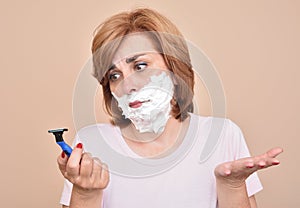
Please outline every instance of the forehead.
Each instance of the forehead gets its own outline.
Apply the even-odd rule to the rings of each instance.
[[[131,34],[124,37],[121,43],[114,56],[113,57],[113,63],[115,63],[125,58],[138,54],[150,52],[158,52],[155,46],[154,41],[154,40],[149,37],[150,36],[142,33],[138,33],[136,34]]]

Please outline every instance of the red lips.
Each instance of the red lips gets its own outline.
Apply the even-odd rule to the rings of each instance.
[[[140,101],[133,101],[135,102],[130,102],[129,105],[129,107],[134,108],[138,108],[144,103]]]
[[[137,101],[131,102],[129,103],[129,107],[134,108],[140,108],[138,107],[142,106],[143,103],[148,102],[151,100],[147,100],[145,101]]]

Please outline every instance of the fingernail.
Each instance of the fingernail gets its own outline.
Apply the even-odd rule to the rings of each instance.
[[[279,160],[276,160],[272,162],[272,165],[278,165],[280,163]]]
[[[255,165],[251,162],[250,162],[245,166],[248,168],[253,168],[254,166]]]
[[[62,150],[61,157],[64,158],[65,158],[65,154]]]
[[[232,173],[231,172],[230,170],[225,170],[225,175],[228,176]]]
[[[258,165],[261,169],[262,168],[266,166],[266,165],[265,161],[260,161]]]
[[[82,149],[82,145],[83,147],[82,143],[78,143],[76,146],[76,148],[78,148]]]

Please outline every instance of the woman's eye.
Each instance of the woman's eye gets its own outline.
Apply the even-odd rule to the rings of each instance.
[[[109,80],[112,81],[116,81],[120,76],[121,75],[117,73],[113,73],[109,75]]]
[[[136,64],[135,63],[135,68],[137,71],[141,71],[145,69],[147,67],[147,63],[143,62],[141,62]]]

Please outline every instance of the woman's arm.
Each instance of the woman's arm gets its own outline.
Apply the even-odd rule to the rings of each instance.
[[[252,208],[257,208],[257,205],[256,200],[254,195],[250,197],[249,196],[250,206]]]
[[[109,179],[109,175],[107,166],[98,159],[92,158],[90,154],[86,153],[83,153],[81,142],[73,149],[72,153],[69,158],[63,153],[59,156],[57,160],[60,170],[64,177],[70,181],[73,185],[70,203],[70,208],[97,208],[101,207],[102,202],[103,190],[108,185]]]
[[[278,165],[280,162],[275,157],[282,152],[282,148],[273,148],[264,154],[259,156],[239,159],[239,160],[224,163],[217,166],[215,170],[217,189],[218,200],[219,208],[255,208],[256,204],[254,198],[248,197],[247,192],[245,180],[253,173],[258,170],[266,168],[271,166]]]

